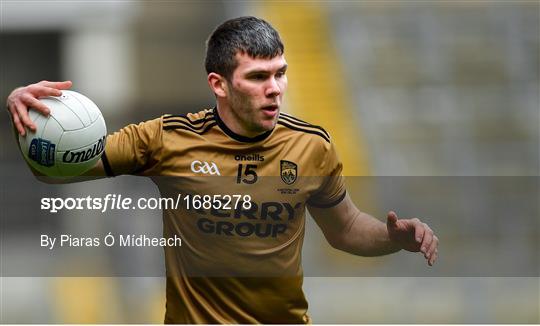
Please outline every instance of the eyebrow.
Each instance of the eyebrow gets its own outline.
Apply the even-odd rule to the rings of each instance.
[[[261,73],[267,73],[271,70],[266,70],[260,69],[258,70],[253,70],[246,72],[246,75],[249,75]],[[283,71],[287,69],[288,65],[289,64],[284,64],[284,65],[280,67],[277,71]]]

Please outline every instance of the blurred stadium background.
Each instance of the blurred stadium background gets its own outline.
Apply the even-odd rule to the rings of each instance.
[[[425,217],[441,237],[441,259],[434,269],[424,268],[422,258],[403,253],[378,259],[361,259],[339,253],[329,247],[309,218],[304,249],[305,289],[314,323],[540,323],[538,176],[540,172],[540,100],[539,93],[540,55],[540,4],[536,1],[427,2],[421,1],[237,2],[217,1],[0,1],[0,97],[3,101],[14,87],[42,80],[73,80],[75,89],[92,98],[101,107],[110,131],[164,113],[184,113],[213,105],[213,96],[207,88],[203,64],[205,39],[217,24],[230,17],[252,14],[273,22],[284,39],[289,67],[289,89],[285,110],[331,131],[345,164],[352,195],[360,207],[384,219],[384,211],[396,208],[399,215]],[[1,277],[1,323],[162,323],[164,308],[164,279],[159,277],[11,277]],[[64,214],[50,226],[47,214],[35,215],[29,207],[38,205],[40,193],[53,192],[61,196],[105,187],[109,192],[131,191],[142,195],[157,194],[151,182],[127,177],[59,187],[38,184],[27,170],[12,138],[6,113],[1,120],[1,265],[21,260],[40,261],[30,243],[42,229],[76,233],[142,230],[159,234],[162,225],[159,212],[143,212],[131,217],[136,225],[114,225],[114,218],[100,218],[84,212]],[[130,257],[113,255],[113,262],[91,261],[106,268],[137,268],[138,264],[162,264],[162,258],[152,253]],[[320,272],[330,265],[370,271],[363,277],[347,271],[341,276]],[[464,181],[439,193],[445,178],[480,178],[464,191]],[[514,207],[501,200],[512,196]],[[359,175],[379,178],[359,179]]]

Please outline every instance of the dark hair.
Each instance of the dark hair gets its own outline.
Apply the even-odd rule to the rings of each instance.
[[[232,77],[232,73],[237,66],[237,62],[235,58],[236,52],[245,53],[254,58],[271,58],[284,54],[284,47],[277,31],[267,22],[259,18],[250,16],[245,16],[228,20],[217,27],[209,37],[206,44],[206,51],[205,66],[207,73],[215,72],[223,76],[228,80]]]

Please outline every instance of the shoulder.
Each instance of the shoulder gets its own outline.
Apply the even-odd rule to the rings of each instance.
[[[217,122],[214,115],[214,111],[211,109],[206,109],[198,112],[179,115],[177,114],[168,114],[164,115],[160,118],[162,122],[162,126],[164,131],[169,131],[173,130],[193,132],[199,134],[203,133],[217,124]]]
[[[309,123],[285,113],[280,113],[277,125],[279,129],[279,137],[288,143],[287,150],[290,155],[300,157],[305,164],[304,171],[305,175],[310,175],[317,176],[328,175],[328,172],[335,163],[334,159],[336,156],[335,148],[330,135],[325,129],[320,126]]]
[[[161,132],[162,126],[162,117],[152,119],[136,123],[133,123],[126,125],[108,136],[120,137],[124,135],[131,136],[140,136],[144,135],[155,134]]]
[[[314,141],[319,142],[326,143],[328,146],[331,142],[331,138],[329,134],[325,129],[320,126],[312,124],[297,118],[289,114],[281,112],[277,124],[280,126],[287,132],[293,134],[306,136]]]

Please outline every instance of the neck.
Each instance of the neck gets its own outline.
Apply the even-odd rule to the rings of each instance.
[[[233,112],[229,106],[218,101],[217,106],[217,110],[219,117],[223,122],[226,126],[229,129],[233,132],[241,136],[252,138],[260,135],[266,132],[256,132],[250,131],[242,127],[239,122],[239,118],[235,116]]]
[[[220,106],[218,105],[216,108],[216,112],[218,116],[216,118],[221,129],[230,137],[238,141],[246,143],[252,143],[261,141],[265,139],[270,135],[272,131],[268,131],[260,133],[252,133],[242,132],[243,129],[238,127],[236,120],[234,116],[230,114],[230,109],[226,107]],[[236,126],[236,129],[233,129],[233,126]]]

